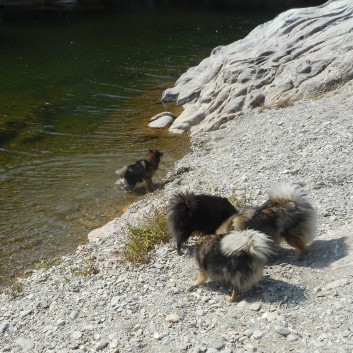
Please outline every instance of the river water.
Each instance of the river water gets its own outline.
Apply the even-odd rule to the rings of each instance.
[[[87,240],[87,232],[106,223],[120,214],[125,206],[143,195],[123,192],[115,185],[116,177],[114,172],[118,167],[142,158],[148,148],[159,149],[166,152],[155,180],[162,181],[177,159],[186,154],[189,148],[188,136],[173,136],[165,131],[158,131],[147,128],[148,118],[167,109],[180,114],[180,108],[161,104],[160,99],[163,90],[172,85],[181,73],[200,62],[216,46],[230,43],[243,37],[257,25],[274,17],[273,13],[261,14],[230,11],[184,8],[129,11],[114,10],[76,11],[71,10],[47,11],[0,12],[0,277],[0,285],[6,284],[15,276],[22,275],[39,264],[74,250],[77,245]]]

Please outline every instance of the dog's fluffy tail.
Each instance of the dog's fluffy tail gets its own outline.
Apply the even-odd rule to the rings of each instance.
[[[118,169],[118,171],[117,169],[115,173],[120,177],[124,177],[125,174],[128,168],[128,166],[122,166],[124,167]]]
[[[291,231],[288,233],[294,233],[284,235],[288,243],[295,234],[295,238],[300,238],[300,242],[305,246],[310,244],[314,240],[317,229],[317,213],[313,207],[307,199],[305,191],[300,186],[283,183],[274,186],[269,192],[269,197],[271,201],[280,204],[284,204],[288,203],[292,205],[292,207],[289,205],[288,209],[295,209],[291,212],[289,212],[285,215],[281,215],[284,217],[290,217],[296,221],[296,225],[293,225]]]
[[[188,214],[192,213],[192,211],[196,209],[197,205],[197,201],[194,193],[190,192],[179,192],[172,196],[172,197],[169,202],[169,212],[175,211],[178,210],[181,212],[185,212],[185,216],[186,218]]]
[[[280,203],[283,202],[292,202],[298,205],[302,204],[303,205],[309,203],[306,199],[306,194],[303,189],[299,186],[286,183],[282,183],[274,186],[270,189],[269,193],[269,197],[271,201]]]
[[[266,262],[268,257],[273,251],[271,250],[273,241],[269,237],[263,233],[252,229],[241,231],[237,231],[233,230],[221,240],[221,249],[224,255],[229,256],[235,255],[237,253],[244,252],[250,255],[255,257],[260,260]]]

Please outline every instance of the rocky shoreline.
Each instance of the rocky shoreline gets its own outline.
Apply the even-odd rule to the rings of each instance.
[[[142,201],[132,205],[122,217],[91,233],[91,242],[78,248],[77,253],[63,258],[61,264],[48,270],[36,271],[31,277],[21,280],[21,290],[13,297],[5,293],[0,296],[0,339],[2,352],[217,352],[351,352],[353,347],[353,310],[351,293],[353,289],[352,247],[353,185],[351,176],[352,166],[353,126],[351,118],[353,86],[348,85],[331,96],[314,101],[297,102],[291,107],[248,113],[236,121],[231,121],[218,131],[195,134],[192,139],[193,151],[176,164],[175,170],[170,174],[164,189],[149,195]],[[230,289],[213,282],[191,293],[186,290],[196,275],[196,266],[190,252],[180,257],[176,255],[174,242],[170,241],[156,249],[149,264],[137,265],[121,263],[119,253],[126,240],[126,225],[147,218],[153,207],[165,207],[170,195],[178,189],[213,193],[228,196],[234,188],[251,193],[256,204],[266,200],[266,192],[272,184],[281,181],[286,181],[303,185],[320,216],[318,235],[304,261],[298,263],[292,249],[281,249],[266,268],[264,278],[255,289],[241,297],[239,302],[230,304],[223,299]]]
[[[339,88],[319,97],[292,102],[283,108],[265,107],[244,112],[214,131],[200,130],[192,135],[192,152],[176,163],[165,182],[164,188],[146,196],[143,200],[132,205],[123,216],[90,233],[90,242],[80,246],[74,254],[63,257],[57,265],[51,268],[35,271],[30,277],[22,279],[7,292],[0,295],[0,352],[49,352],[56,353],[79,352],[140,353],[173,352],[207,353],[256,352],[340,352],[348,353],[353,351],[353,256],[352,252],[353,184],[352,178],[353,124],[351,115],[353,110],[353,84],[349,82]],[[135,265],[121,261],[121,252],[127,239],[127,225],[140,223],[153,212],[153,208],[165,208],[171,195],[179,189],[229,196],[235,191],[251,195],[253,205],[266,201],[267,192],[274,183],[285,181],[302,185],[319,214],[318,234],[303,261],[296,260],[294,250],[287,248],[279,249],[266,267],[264,277],[254,289],[240,297],[237,303],[227,303],[224,299],[230,288],[220,283],[212,282],[193,292],[186,291],[197,275],[196,265],[192,257],[192,240],[184,256],[177,256],[173,239],[155,249],[150,263]]]

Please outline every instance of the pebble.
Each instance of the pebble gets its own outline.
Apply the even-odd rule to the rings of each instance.
[[[28,352],[32,350],[34,347],[34,341],[30,339],[23,338],[19,338],[15,341],[17,345],[21,346],[24,352]]]
[[[274,328],[276,333],[277,333],[283,336],[288,336],[291,332],[291,330],[287,328],[280,326],[275,326]]]
[[[77,340],[81,338],[82,336],[82,332],[80,331],[74,331],[72,334],[72,338],[75,340]]]
[[[254,303],[250,305],[249,308],[250,310],[255,311],[259,311],[261,308],[261,304],[259,303]]]
[[[178,322],[180,320],[180,316],[177,314],[170,314],[166,316],[165,319],[166,321],[174,323]]]
[[[70,313],[70,317],[73,321],[74,320],[78,317],[79,312],[75,310]]]
[[[257,339],[257,340],[262,338],[264,334],[263,332],[256,330],[255,330],[252,336],[253,338]]]

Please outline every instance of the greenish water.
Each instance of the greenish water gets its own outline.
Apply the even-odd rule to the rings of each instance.
[[[155,180],[161,182],[176,160],[188,152],[189,145],[187,136],[176,136],[147,128],[148,118],[164,110],[179,111],[176,107],[160,104],[161,92],[171,85],[189,67],[198,64],[216,46],[230,43],[245,36],[255,26],[272,18],[273,14],[257,14],[172,8],[139,11],[43,12],[0,13],[0,213],[0,284],[8,283],[11,277],[23,274],[41,261],[51,259],[74,250],[78,244],[86,241],[88,232],[115,218],[124,207],[141,196],[123,192],[115,185],[116,178],[114,172],[118,167],[142,158],[149,147],[163,150],[165,154]]]

